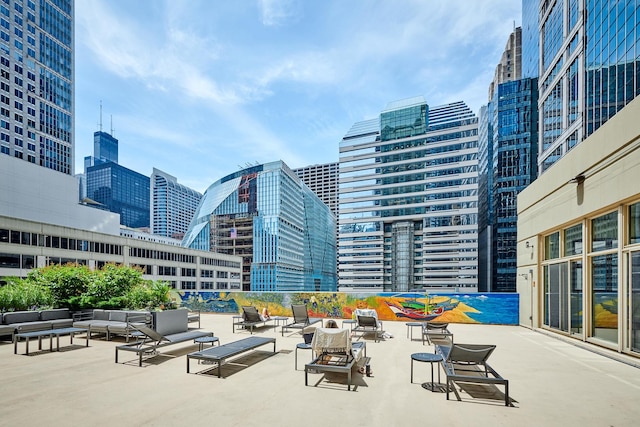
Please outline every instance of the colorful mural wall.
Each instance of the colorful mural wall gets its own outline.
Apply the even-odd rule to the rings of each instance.
[[[379,320],[398,321],[435,321],[439,322],[517,325],[519,321],[519,294],[468,293],[470,294],[457,293],[448,294],[442,293],[336,293],[276,292],[271,293],[253,292],[198,292],[175,291],[174,298],[178,305],[203,312],[230,313],[239,314],[242,306],[252,305],[261,310],[265,306],[272,316],[292,316],[291,304],[306,304],[311,317],[336,318],[351,318],[356,308],[371,308],[377,310]]]

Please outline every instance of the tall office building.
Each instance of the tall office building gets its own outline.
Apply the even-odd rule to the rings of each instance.
[[[7,155],[72,176],[74,165],[73,105],[74,101],[74,62],[73,58],[74,42],[74,28],[73,24],[74,0],[17,0],[12,2],[4,1],[0,6],[0,155]]]
[[[183,245],[191,248],[243,256],[243,290],[260,291],[336,291],[336,277],[335,220],[329,209],[297,176],[283,161],[277,161],[244,169],[229,175],[212,184],[206,191],[183,240]]]
[[[151,202],[152,234],[156,234],[182,240],[203,194],[178,183],[176,178],[160,170],[154,168],[151,177]]]
[[[97,164],[87,168],[86,176],[87,198],[102,205],[103,209],[120,214],[120,223],[130,228],[150,228],[150,178],[112,162]]]
[[[84,156],[84,173],[75,175],[79,182],[79,200],[84,203],[91,203],[92,201],[87,198],[87,170],[92,166],[109,162],[118,163],[118,140],[110,134],[102,131],[96,131],[94,134],[94,145],[93,156]]]
[[[517,253],[517,195],[537,178],[537,79],[526,78],[500,84],[486,110],[486,119],[481,116],[481,123],[487,120],[490,124],[486,143],[480,144],[482,152],[486,150],[487,154],[478,154],[483,160],[479,166],[480,193],[479,246],[480,258],[478,287],[480,291],[503,292],[514,292],[516,288]]]
[[[494,93],[497,89],[497,85],[498,85],[504,82],[512,81],[520,78],[522,74],[522,31],[521,27],[517,27],[510,35],[500,60],[496,67],[494,74],[494,78],[489,87],[489,99],[492,99]]]
[[[94,134],[94,145],[93,156],[86,156],[84,159],[84,164],[85,174],[88,167],[95,166],[93,165],[109,162],[118,163],[118,139],[106,132],[100,131],[96,131]]]
[[[545,1],[538,2],[538,14],[540,18],[539,117],[540,125],[539,172],[543,173],[577,144],[589,136],[640,93],[640,50],[637,34],[640,30],[640,8],[636,1],[565,0]]]
[[[319,197],[321,201],[327,205],[337,219],[338,213],[338,162],[333,163],[317,164],[295,169],[293,170],[302,181],[306,185]]]
[[[463,101],[431,108],[421,96],[390,103],[378,118],[355,123],[340,143],[339,192],[339,284],[341,288],[372,288],[380,290],[401,292],[416,289],[440,288],[477,290],[478,134],[478,119]]]
[[[522,43],[521,50],[522,72],[522,78],[537,78],[539,75],[539,35],[540,33],[538,24],[539,20],[539,0],[522,0],[522,32],[521,37]]]
[[[489,86],[489,104],[481,109],[479,120],[479,219],[478,223],[479,245],[478,287],[480,291],[514,292],[516,288],[516,274],[517,214],[516,205],[517,195],[537,177],[537,79],[520,78],[521,55],[512,56],[508,53],[520,50],[521,38],[516,36],[522,29],[516,28],[509,38],[500,62],[496,68],[496,76]],[[513,69],[517,71],[509,76],[497,71],[505,69],[505,57],[514,57]]]

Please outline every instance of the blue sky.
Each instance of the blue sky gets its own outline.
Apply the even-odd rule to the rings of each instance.
[[[521,0],[235,0],[80,0],[75,2],[76,94],[75,117],[76,173],[82,172],[83,157],[93,153],[93,133],[99,128],[101,101],[103,130],[109,132],[113,121],[114,136],[119,139],[119,164],[149,176],[154,166],[176,177],[179,182],[203,193],[212,182],[249,164],[282,160],[292,168],[338,161],[338,143],[354,122],[376,117],[388,102],[423,94],[432,107],[463,99],[476,114],[487,98],[488,86],[514,24],[521,25]]]

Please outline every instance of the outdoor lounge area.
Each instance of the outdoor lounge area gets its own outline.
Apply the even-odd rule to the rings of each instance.
[[[449,324],[448,329],[459,343],[496,345],[490,359],[491,366],[509,381],[509,395],[514,405],[506,408],[500,386],[494,394],[477,387],[457,391],[461,399],[446,400],[446,393],[426,390],[421,384],[432,381],[430,363],[415,361],[411,380],[412,354],[434,352],[433,345],[408,337],[405,322],[385,321],[384,328],[393,338],[382,338],[376,343],[372,334],[363,336],[373,375],[369,377],[354,371],[350,392],[343,373],[309,373],[309,385],[305,387],[305,372],[294,368],[294,350],[303,340],[299,330],[290,330],[281,335],[280,327],[232,332],[233,315],[201,313],[201,330],[213,332],[222,345],[251,337],[275,338],[275,350],[271,344],[242,353],[226,362],[219,380],[216,366],[191,360],[191,368],[198,371],[197,375],[186,373],[187,354],[197,352],[200,346],[190,341],[163,348],[158,356],[145,358],[141,367],[136,363],[114,363],[115,346],[126,344],[124,337],[115,337],[110,341],[94,335],[86,348],[82,335],[70,346],[67,341],[56,351],[32,349],[29,355],[16,354],[10,341],[0,341],[0,393],[3,397],[2,425],[112,425],[115,421],[137,426],[192,425],[213,422],[217,425],[271,426],[325,425],[329,424],[378,426],[423,425],[429,420],[451,426],[511,426],[515,425],[624,426],[636,425],[640,415],[637,397],[640,392],[640,360],[614,354],[617,360],[577,346],[558,337],[516,326]],[[311,350],[298,353],[299,364],[312,361]],[[440,382],[446,382],[446,376],[437,364],[435,370],[440,369]]]

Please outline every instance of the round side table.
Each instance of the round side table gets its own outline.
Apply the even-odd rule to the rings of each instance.
[[[438,383],[434,382],[434,376],[433,367],[434,363],[440,363],[442,360],[442,356],[438,354],[430,353],[415,353],[411,355],[411,383],[413,383],[413,361],[426,362],[430,363],[431,367],[431,382],[426,382],[422,384],[422,387],[433,392],[445,392],[447,385],[440,383],[440,368],[438,364]]]
[[[199,351],[202,351],[205,343],[211,343],[211,347],[212,346],[216,343],[218,343],[218,347],[220,344],[219,337],[210,336],[207,336],[203,337],[199,337],[194,339],[194,343],[198,343],[199,345]]]
[[[298,349],[305,350],[312,350],[312,359],[313,357],[313,350],[311,346],[311,344],[303,343],[299,343],[296,345],[295,354],[295,368],[297,371],[298,364],[297,359],[297,355]]]

